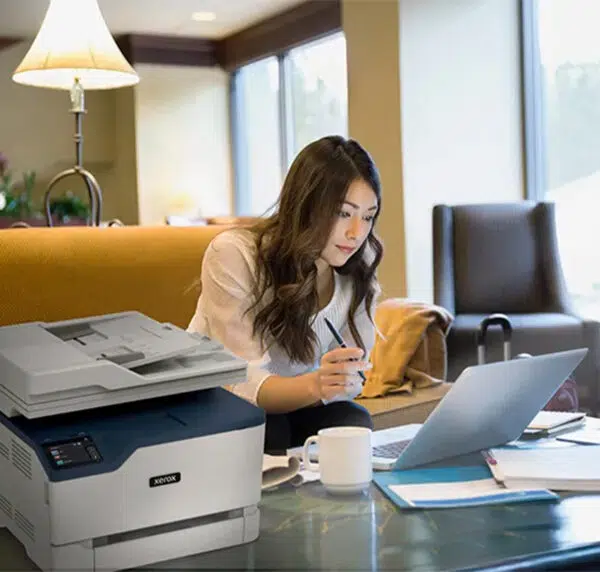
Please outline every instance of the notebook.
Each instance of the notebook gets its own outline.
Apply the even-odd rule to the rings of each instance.
[[[600,491],[600,445],[585,445],[549,440],[551,442],[539,446],[513,445],[491,449],[483,454],[495,479],[509,489],[527,487],[544,488],[556,491]]]
[[[305,483],[319,479],[319,473],[303,470],[301,466],[300,460],[297,456],[287,455],[276,455],[264,454],[262,468],[262,491],[275,488],[285,483],[290,483],[295,486],[299,486]]]

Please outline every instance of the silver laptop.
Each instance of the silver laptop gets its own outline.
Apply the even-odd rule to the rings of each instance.
[[[380,470],[405,469],[501,445],[518,438],[530,422],[584,358],[588,350],[583,348],[544,355],[467,367],[453,384],[452,388],[444,397],[422,425],[410,425],[373,432],[373,467]]]

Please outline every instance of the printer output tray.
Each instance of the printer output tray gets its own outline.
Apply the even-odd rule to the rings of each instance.
[[[105,390],[99,391],[98,387],[74,391],[63,394],[47,394],[43,396],[34,398],[31,402],[26,402],[0,385],[0,410],[10,417],[21,415],[31,419],[107,406],[194,391],[200,389],[206,389],[239,383],[245,380],[245,369],[242,376],[237,372],[224,372],[136,387],[117,390]]]

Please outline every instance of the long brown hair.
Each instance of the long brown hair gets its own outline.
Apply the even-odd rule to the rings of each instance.
[[[311,327],[311,317],[318,311],[317,268],[315,263],[324,248],[350,186],[356,180],[363,180],[374,190],[379,206],[375,219],[381,209],[381,186],[378,171],[371,157],[358,142],[338,136],[328,136],[307,145],[296,157],[287,174],[273,215],[251,228],[256,235],[257,253],[257,273],[252,294],[254,299],[248,311],[256,311],[253,324],[253,335],[263,340],[266,348],[275,343],[282,347],[292,362],[311,363],[315,360],[316,337]],[[370,309],[375,293],[375,273],[383,254],[383,246],[372,230],[359,250],[342,267],[334,268],[339,274],[353,276],[353,295],[348,314],[348,324],[354,339],[364,351],[365,347],[354,320],[354,314],[364,299],[371,320]],[[368,257],[364,256],[367,248],[371,251]]]

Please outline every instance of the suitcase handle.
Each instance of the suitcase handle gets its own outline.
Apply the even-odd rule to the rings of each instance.
[[[485,363],[485,355],[486,337],[489,327],[494,326],[501,326],[503,333],[503,348],[504,360],[510,360],[511,346],[512,327],[509,319],[505,314],[496,313],[488,316],[481,321],[477,334],[478,364],[482,364]]]

